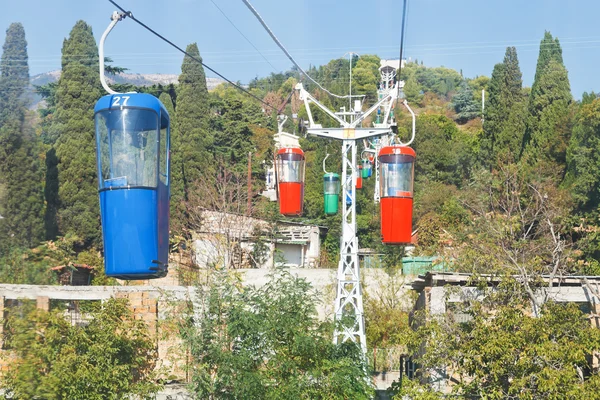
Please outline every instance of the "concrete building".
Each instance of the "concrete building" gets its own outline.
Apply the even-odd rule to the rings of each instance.
[[[380,62],[380,70],[391,69],[398,70],[400,67],[400,60],[398,59],[393,59],[387,60],[381,59]],[[402,68],[404,68],[406,63],[406,60],[402,60]]]
[[[203,222],[200,231],[195,234],[194,238],[195,264],[200,267],[216,265],[237,269],[244,268],[268,268],[274,265],[305,268],[318,268],[320,255],[320,236],[325,228],[313,225],[280,221],[274,223],[251,217],[214,211],[203,210],[201,217]]]

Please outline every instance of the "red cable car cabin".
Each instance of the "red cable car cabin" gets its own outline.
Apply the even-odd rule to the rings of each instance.
[[[303,152],[300,148],[292,147],[287,147],[279,150],[276,156],[276,162],[278,185],[280,213],[286,216],[298,216],[302,214],[303,208],[304,183],[305,161],[305,157]]]
[[[380,207],[382,243],[387,244],[411,244],[413,201],[413,187],[415,152],[412,148],[405,146],[386,146],[381,149],[378,156],[380,167]]]
[[[363,183],[362,173],[363,167],[364,166],[360,165],[358,166],[357,166],[356,185],[356,189],[362,189]]]

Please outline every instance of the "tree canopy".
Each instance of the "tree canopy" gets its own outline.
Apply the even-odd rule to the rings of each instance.
[[[4,391],[3,398],[20,399],[74,399],[91,400],[120,399],[131,395],[146,398],[157,391],[158,386],[152,382],[154,364],[156,357],[154,344],[143,321],[135,320],[132,313],[123,300],[110,299],[89,314],[89,320],[82,326],[72,325],[59,310],[49,312],[37,309],[28,309],[26,304],[20,309],[11,309],[5,329],[8,333],[7,347],[12,351],[4,353],[9,357],[8,370],[4,372],[0,386]]]
[[[331,323],[318,321],[316,310],[316,300],[309,283],[282,270],[274,272],[263,287],[241,287],[238,282],[222,273],[213,276],[212,285],[201,293],[193,302],[201,311],[195,313],[190,309],[181,327],[181,331],[191,351],[192,371],[191,389],[196,399],[282,399],[286,398],[305,399],[370,399],[372,394],[365,365],[358,346],[353,343],[334,345],[331,340],[332,332]]]
[[[24,99],[24,94],[29,82],[28,54],[24,28],[20,23],[13,23],[8,27],[0,64],[0,213],[3,217],[0,221],[0,253],[8,253],[12,248],[21,246],[28,248],[36,246],[43,237],[42,215],[44,206],[41,185],[41,164],[37,152],[38,148],[31,113],[27,111],[27,105]]]

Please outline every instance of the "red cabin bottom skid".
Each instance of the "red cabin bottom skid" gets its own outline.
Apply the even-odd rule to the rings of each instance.
[[[412,226],[413,201],[412,197],[383,197],[380,199],[381,213],[381,227],[382,243],[387,244],[399,245],[411,243]]]

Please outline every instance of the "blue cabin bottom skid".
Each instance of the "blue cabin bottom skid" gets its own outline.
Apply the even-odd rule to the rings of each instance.
[[[102,229],[104,246],[105,270],[107,276],[123,279],[146,279],[159,278],[167,275],[168,265],[168,232],[166,244],[163,235],[157,230],[165,224],[159,222],[159,202],[157,189],[151,188],[124,188],[107,188],[99,192],[102,221]]]

